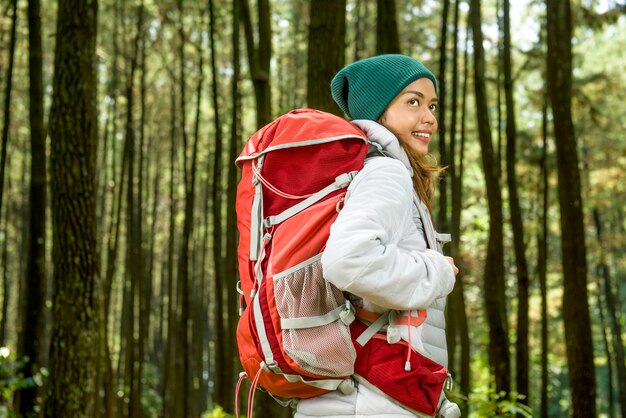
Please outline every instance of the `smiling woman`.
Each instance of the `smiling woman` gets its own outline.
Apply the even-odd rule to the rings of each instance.
[[[340,70],[331,83],[333,97],[340,107],[367,136],[371,146],[365,165],[348,188],[343,208],[332,228],[321,261],[324,278],[344,292],[355,307],[358,320],[352,323],[351,332],[357,354],[354,377],[355,387],[350,393],[335,391],[298,402],[296,418],[323,416],[346,417],[382,416],[389,417],[439,416],[451,418],[460,416],[459,406],[446,400],[443,389],[448,379],[444,310],[446,296],[452,291],[458,271],[452,258],[444,256],[441,250],[443,237],[434,230],[429,210],[436,179],[441,170],[428,156],[429,143],[437,131],[437,81],[431,71],[420,62],[407,55],[378,55],[356,62]]]
[[[438,124],[435,114],[437,107],[437,97],[434,86],[431,80],[426,78],[420,78],[407,86],[391,103],[383,115],[379,118],[378,122],[394,133],[401,143],[417,154],[424,155],[428,153],[428,146],[433,135],[437,132]]]

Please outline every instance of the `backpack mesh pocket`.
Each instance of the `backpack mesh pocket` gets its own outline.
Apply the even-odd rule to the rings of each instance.
[[[353,372],[356,353],[351,340],[349,326],[339,319],[327,324],[308,328],[282,329],[282,342],[285,352],[302,370],[317,375],[331,377],[350,376]],[[290,319],[322,316],[345,303],[342,292],[323,278],[320,254],[290,269],[273,276],[275,301],[278,313],[282,319]]]

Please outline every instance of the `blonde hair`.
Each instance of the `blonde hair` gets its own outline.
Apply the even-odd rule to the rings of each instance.
[[[406,153],[409,159],[413,173],[413,187],[418,196],[426,205],[430,211],[432,208],[432,203],[434,199],[436,185],[439,179],[445,170],[445,168],[438,165],[435,157],[431,154],[420,154],[416,152],[399,140],[400,144]]]
[[[445,167],[439,166],[435,157],[431,154],[421,154],[415,151],[408,146],[401,140],[399,135],[389,128],[385,122],[386,118],[386,111],[378,118],[377,122],[389,129],[396,137],[400,145],[407,155],[410,163],[413,174],[412,179],[413,183],[413,187],[419,198],[426,204],[427,208],[431,211],[435,193],[436,184],[445,171]]]

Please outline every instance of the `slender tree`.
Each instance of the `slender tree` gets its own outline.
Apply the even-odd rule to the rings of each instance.
[[[200,416],[204,409],[205,397],[202,383],[204,371],[203,365],[204,317],[203,313],[205,308],[202,297],[204,277],[204,269],[192,268],[193,275],[190,279],[190,311],[192,325],[191,330],[190,378],[192,383],[190,400],[192,416]],[[194,120],[194,147],[192,157],[191,183],[195,184],[197,157],[197,146],[199,142],[202,96],[205,79],[204,68],[204,42],[196,46],[199,57],[199,77],[196,92],[196,106]],[[199,256],[198,253],[204,248],[198,244],[200,234],[194,234],[193,257],[196,261]],[[200,18],[204,24],[204,12]],[[199,265],[195,261],[194,266]],[[204,237],[208,236],[205,232]]]
[[[212,328],[215,335],[214,365],[227,365],[227,342],[225,335],[223,320],[224,294],[222,290],[222,285],[225,275],[224,263],[222,261],[222,229],[221,209],[222,205],[221,182],[223,143],[223,135],[219,102],[215,36],[216,30],[216,19],[213,0],[209,0],[209,15],[210,27],[209,34],[211,57],[211,92],[213,116],[214,136],[213,156],[209,155],[207,159],[209,165],[212,159],[211,179],[208,185],[207,196],[205,203],[207,210],[210,200],[212,204],[211,216],[213,231],[212,237],[213,245],[212,250],[214,273],[214,312]],[[228,373],[225,367],[216,367],[214,382],[213,400],[216,404],[228,405]],[[238,56],[239,23],[240,5],[238,0],[233,0],[233,53]],[[238,68],[238,60],[233,59],[233,68]]]
[[[257,127],[260,127],[268,123],[271,119],[270,62],[272,53],[271,42],[270,5],[269,0],[258,0],[257,7],[258,16],[257,20],[258,24],[258,33],[256,38],[254,33],[250,8],[248,0],[239,0],[241,7],[241,21],[244,25],[248,59],[251,79],[253,83],[256,101],[257,117]],[[239,25],[233,22],[233,28],[237,28]],[[254,39],[258,39],[257,43]]]
[[[15,49],[17,33],[17,0],[11,0],[12,12],[11,34],[9,46],[9,64],[7,68],[7,81],[5,90],[2,134],[0,154],[0,217],[1,219],[3,204],[3,197],[5,170],[7,154],[7,149],[11,115],[11,95],[13,84],[13,71],[15,55]]]
[[[450,161],[452,150],[447,143],[447,122],[446,118],[447,114],[446,103],[447,103],[445,78],[446,72],[447,54],[448,19],[450,0],[443,0],[440,33],[439,58],[438,91],[439,106],[438,107],[439,111],[438,120],[439,124],[438,133],[439,157],[441,166],[448,166]],[[448,200],[448,184],[445,180],[438,184],[439,201],[437,213],[437,228],[442,231],[447,231],[449,223]]]
[[[96,385],[99,361],[99,338],[99,314],[101,299],[96,238],[95,170],[97,137],[95,51],[97,28],[98,2],[94,0],[79,2],[59,0],[58,7],[52,102],[49,123],[51,142],[51,183],[54,275],[49,387],[45,410],[45,417],[91,417],[95,414]]]
[[[576,140],[572,118],[571,104],[572,84],[572,18],[570,1],[546,0],[547,10],[547,38],[548,52],[547,56],[548,88],[552,110],[557,156],[558,180],[558,191],[560,210],[563,281],[563,313],[570,388],[571,392],[571,417],[596,417],[596,389],[589,307],[587,296],[587,267],[584,222]]]
[[[10,297],[11,296],[9,279],[8,274],[8,238],[5,232],[2,242],[2,252],[0,258],[2,261],[2,270],[0,273],[2,277],[2,293],[3,297],[2,302],[0,322],[0,346],[6,346],[7,342],[7,328],[8,320],[7,320]],[[0,213],[0,221],[3,227],[3,231],[7,231],[8,217],[7,211],[5,211],[3,218]]]
[[[143,265],[141,249],[141,218],[140,214],[141,202],[137,190],[139,174],[137,173],[136,164],[138,160],[137,143],[135,123],[135,76],[139,62],[139,50],[144,14],[143,1],[138,7],[135,33],[128,77],[126,85],[126,97],[127,107],[125,133],[125,149],[127,153],[126,202],[126,230],[127,238],[123,298],[123,312],[121,324],[121,337],[124,343],[120,356],[123,360],[123,370],[118,370],[122,378],[120,382],[128,393],[129,403],[119,402],[119,410],[123,417],[135,417],[140,418],[140,400],[141,392],[138,387],[141,378],[137,375],[142,359],[138,357],[138,312],[139,285],[143,278]]]
[[[451,225],[452,239],[450,253],[460,263],[458,257],[460,253],[461,217],[465,146],[465,124],[468,71],[467,45],[469,29],[466,34],[463,61],[463,82],[461,94],[461,122],[460,143],[457,147],[457,119],[459,72],[458,59],[459,8],[460,0],[455,1],[454,23],[452,81],[452,101],[451,106],[449,176],[451,180]],[[463,268],[456,277],[456,285],[448,299],[449,337],[449,363],[453,371],[459,370],[459,380],[461,389],[465,395],[469,395],[470,361],[469,332],[465,305]],[[460,362],[455,362],[456,356],[457,336],[460,348]],[[458,369],[454,368],[458,364]]]
[[[46,270],[45,253],[46,231],[46,148],[44,126],[42,65],[42,50],[40,4],[39,0],[28,0],[29,47],[29,91],[30,95],[29,108],[29,119],[31,131],[31,163],[29,204],[28,253],[22,312],[22,326],[21,341],[19,345],[21,354],[28,357],[30,361],[26,366],[25,375],[30,376],[34,375],[42,364],[43,355],[46,287]],[[20,394],[19,411],[24,416],[34,409],[37,402],[37,387],[22,389]]]
[[[183,158],[185,193],[184,218],[178,269],[178,281],[180,285],[180,310],[181,314],[177,340],[179,347],[178,357],[182,357],[181,381],[182,385],[181,389],[183,396],[181,416],[190,416],[191,404],[191,398],[190,357],[191,353],[189,328],[191,319],[190,308],[190,288],[189,265],[190,240],[193,223],[193,212],[195,197],[195,183],[197,160],[198,135],[194,136],[191,152],[191,159],[189,163],[187,149],[188,141],[186,125],[186,88],[185,55],[186,35],[182,26],[183,8],[183,0],[178,0],[178,6],[180,18],[179,34],[180,38],[179,49],[180,69],[179,78],[181,131],[183,139]],[[203,81],[203,61],[200,60],[200,80]]]
[[[353,27],[354,37],[354,47],[353,62],[363,58],[366,54],[366,48],[367,30],[366,25],[367,19],[366,19],[369,14],[369,0],[357,0],[354,9]]]
[[[309,107],[330,112],[341,116],[343,113],[333,99],[329,88],[332,77],[345,65],[345,57],[344,48],[337,47],[338,44],[343,46],[346,32],[346,20],[345,16],[346,0],[319,0],[311,2],[310,9],[310,20],[308,40],[307,87],[307,103]]]
[[[503,0],[503,30],[504,34],[503,57],[504,87],[506,110],[506,159],[507,179],[510,214],[514,245],[518,286],[518,300],[516,346],[516,392],[524,397],[521,402],[527,404],[529,391],[528,372],[529,355],[528,350],[528,310],[529,282],[528,265],[525,252],[525,244],[524,229],[517,187],[516,162],[516,120],[514,103],[511,50],[510,9],[510,0]]]
[[[547,152],[548,130],[548,98],[544,96],[542,106],[542,141],[541,156],[539,161],[540,179],[540,191],[541,211],[537,236],[537,273],[540,286],[541,310],[541,361],[540,418],[548,418],[548,323],[547,278],[548,240],[548,207],[549,201]]]
[[[613,291],[610,271],[605,253],[606,249],[601,217],[599,209],[596,206],[592,211],[597,240],[601,253],[598,268],[601,278],[601,292],[606,304],[608,320],[611,331],[611,350],[614,354],[616,367],[619,398],[620,400],[620,412],[623,417],[626,417],[626,365],[624,345],[622,343],[622,327],[619,318],[618,307],[618,299]]]
[[[401,52],[398,28],[396,6],[396,0],[377,0],[376,41],[376,54],[388,54],[399,53]]]
[[[490,365],[495,378],[496,390],[508,393],[510,389],[510,362],[505,300],[504,268],[503,251],[503,223],[501,190],[491,136],[485,81],[485,62],[483,46],[483,38],[481,26],[481,0],[470,0],[470,17],[473,37],[474,57],[474,82],[476,110],[484,176],[486,185],[489,211],[489,233],[487,253],[485,261],[484,282],[484,291],[485,305],[489,327],[489,343]]]
[[[166,280],[167,288],[163,295],[167,302],[167,340],[165,357],[163,393],[164,407],[164,416],[177,416],[175,397],[179,371],[174,364],[177,353],[175,328],[177,324],[177,284],[174,279],[175,251],[175,224],[177,200],[175,190],[176,176],[175,172],[176,162],[176,93],[174,87],[174,80],[172,80],[170,103],[171,128],[170,133],[169,201],[170,205],[167,254],[167,275]]]

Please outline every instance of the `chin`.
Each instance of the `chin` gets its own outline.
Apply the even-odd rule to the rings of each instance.
[[[428,150],[429,151],[427,146],[423,147],[419,146],[417,147],[412,147],[412,151],[416,154],[422,156],[424,156],[428,154]]]

